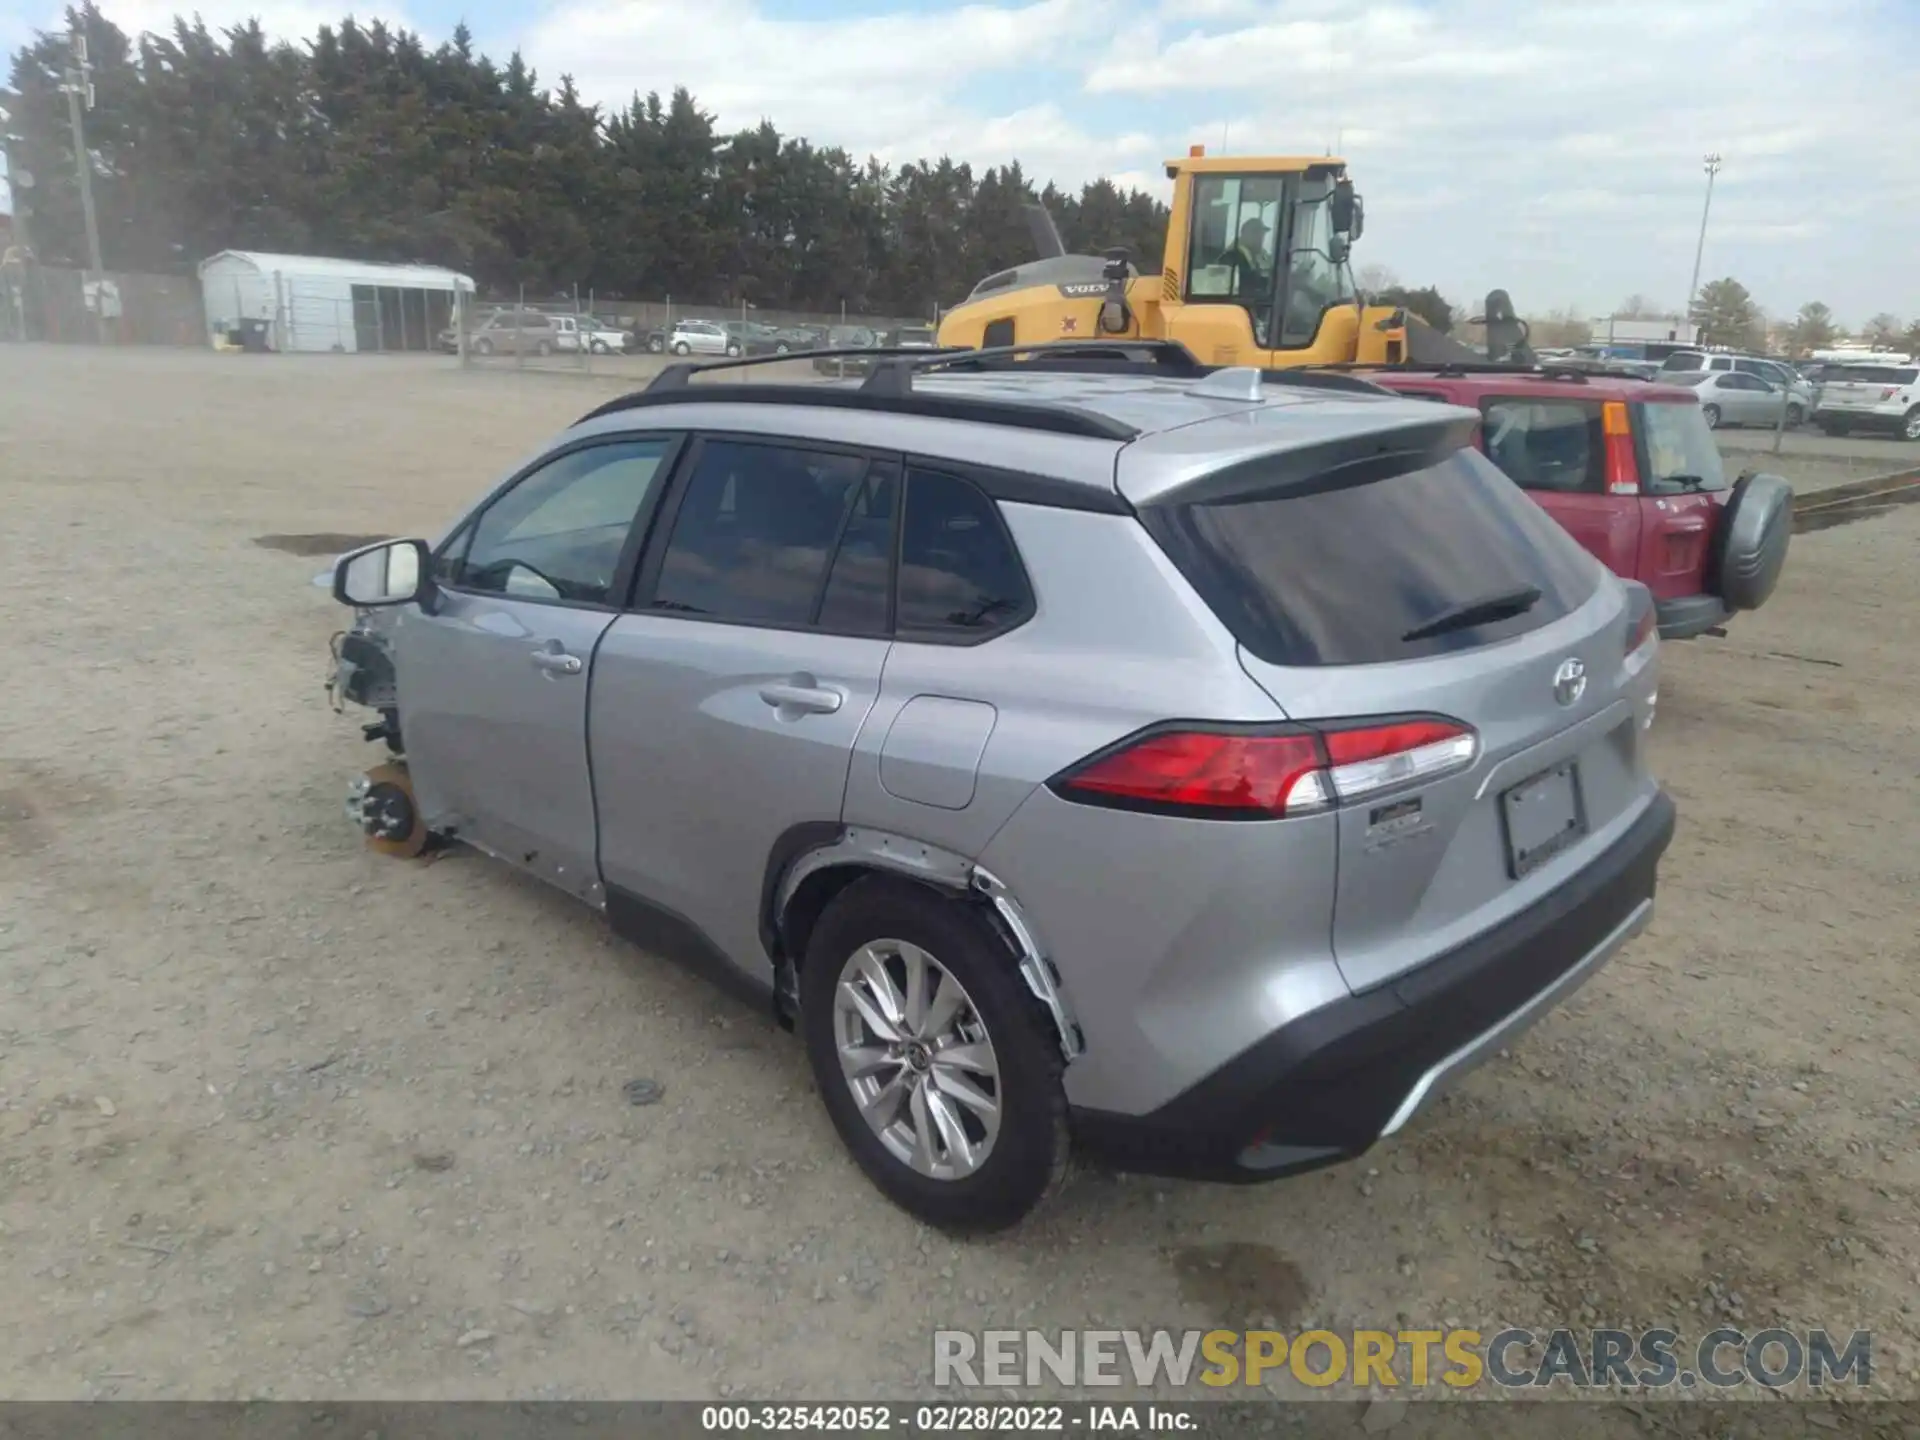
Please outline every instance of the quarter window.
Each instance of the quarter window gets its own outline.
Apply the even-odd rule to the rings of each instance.
[[[992,501],[968,481],[935,470],[912,468],[908,476],[901,545],[897,623],[900,631],[957,638],[983,636],[1018,624],[1032,610],[1033,600],[1023,567]]]
[[[1524,489],[1561,493],[1602,492],[1604,441],[1599,407],[1583,402],[1556,402],[1516,399],[1494,399],[1484,404],[1483,435],[1487,454],[1505,474]]]
[[[868,471],[866,458],[730,440],[704,441],[675,519],[651,602],[652,609],[725,620],[803,627],[812,620],[827,577],[828,561],[850,503]]]
[[[450,573],[454,588],[521,598],[597,605],[609,603],[612,584],[635,519],[657,479],[661,464],[674,442],[666,436],[582,448],[560,456],[527,475],[491,503],[469,530],[464,553],[454,565],[436,564],[436,573]]]

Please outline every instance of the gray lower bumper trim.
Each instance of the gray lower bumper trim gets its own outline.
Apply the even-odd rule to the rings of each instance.
[[[1552,984],[1486,1031],[1438,1062],[1419,1078],[1381,1132],[1381,1139],[1396,1133],[1441,1090],[1512,1040],[1589,979],[1604,963],[1648,925],[1653,911],[1653,899],[1647,898],[1579,962]]]

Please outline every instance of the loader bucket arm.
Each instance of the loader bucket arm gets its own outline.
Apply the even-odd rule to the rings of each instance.
[[[1484,315],[1475,318],[1474,323],[1485,326],[1487,341],[1484,355],[1411,315],[1406,316],[1406,360],[1413,365],[1435,365],[1489,362],[1528,366],[1537,362],[1530,345],[1527,323],[1516,314],[1507,293],[1496,289],[1488,294]]]
[[[1487,357],[1438,330],[1417,317],[1409,315],[1406,319],[1406,363],[1417,366],[1439,366],[1448,364],[1483,363]]]

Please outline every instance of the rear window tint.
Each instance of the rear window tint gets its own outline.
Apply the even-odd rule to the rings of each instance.
[[[1727,482],[1722,457],[1700,407],[1691,401],[1643,403],[1638,408],[1637,440],[1642,488],[1648,494],[1662,495],[1727,489]]]
[[[1531,632],[1566,615],[1590,598],[1599,583],[1600,566],[1477,451],[1463,450],[1428,468],[1373,482],[1316,492],[1152,509],[1142,517],[1181,570],[1245,647],[1268,664],[1314,666],[1391,662],[1477,647]],[[1531,587],[1541,597],[1522,613],[1410,640],[1405,636],[1462,606]]]

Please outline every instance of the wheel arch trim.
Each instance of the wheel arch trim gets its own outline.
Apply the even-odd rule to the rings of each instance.
[[[1084,1035],[1068,1000],[1064,983],[1033,922],[1012,891],[997,875],[962,855],[930,843],[870,827],[841,826],[834,837],[793,854],[793,846],[783,839],[770,858],[769,898],[766,934],[784,950],[789,907],[809,879],[833,869],[890,873],[918,881],[960,898],[973,897],[991,913],[1015,956],[1017,969],[1030,991],[1048,1011],[1064,1058],[1070,1063],[1085,1051]],[[791,966],[796,958],[786,954],[781,963]]]

